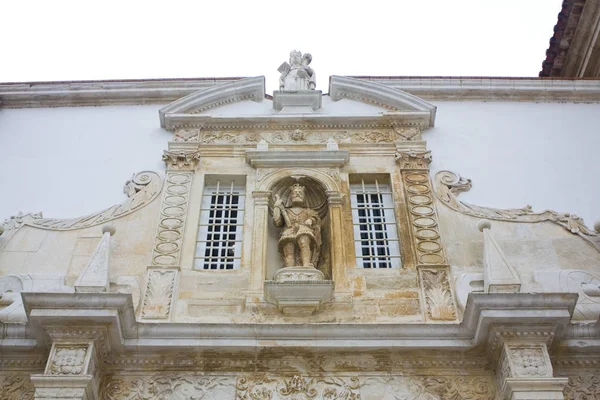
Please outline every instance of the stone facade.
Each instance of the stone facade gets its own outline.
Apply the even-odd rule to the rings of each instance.
[[[472,183],[451,171],[429,172],[433,156],[421,134],[435,124],[436,108],[425,100],[390,86],[354,78],[331,77],[328,96],[309,87],[310,95],[282,90],[281,108],[264,96],[264,78],[233,80],[189,94],[160,109],[160,123],[172,136],[163,154],[165,171],[136,173],[123,187],[127,200],[90,216],[71,219],[44,219],[41,214],[18,215],[5,221],[0,239],[0,350],[0,398],[39,399],[560,399],[600,397],[598,381],[587,365],[597,369],[600,357],[595,345],[600,336],[600,235],[575,215],[530,209],[493,209],[465,203],[457,195]],[[261,103],[261,113],[223,116],[219,110],[235,103]],[[302,235],[310,237],[308,258],[281,249],[289,238],[302,251]],[[291,209],[290,188],[303,187],[302,211]]]

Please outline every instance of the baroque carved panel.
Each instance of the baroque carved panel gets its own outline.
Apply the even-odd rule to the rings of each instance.
[[[146,290],[141,313],[142,318],[147,319],[168,319],[170,312],[173,299],[174,290],[177,274],[177,270],[151,269],[148,273]]]
[[[492,400],[496,398],[496,386],[492,376],[462,376],[446,377],[440,376],[432,377],[410,376],[386,376],[384,377],[375,377],[361,378],[361,384],[360,391],[362,400],[444,400],[448,399],[473,400]]]
[[[457,319],[456,307],[451,287],[449,281],[449,272],[447,267],[439,267],[437,268],[419,268],[420,279],[424,297],[427,316],[429,320],[451,321]]]

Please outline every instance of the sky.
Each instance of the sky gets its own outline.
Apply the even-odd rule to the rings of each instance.
[[[275,89],[278,77],[277,69],[293,49],[313,54],[312,66],[317,74],[317,88],[326,91],[329,75],[412,76],[538,76],[561,6],[562,0],[452,0],[286,1],[143,1],[127,0],[115,1],[7,0],[2,3],[2,41],[0,55],[0,82],[174,78],[218,77],[266,75],[268,93]]]

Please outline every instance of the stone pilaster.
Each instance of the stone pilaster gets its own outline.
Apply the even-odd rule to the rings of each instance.
[[[268,203],[271,196],[271,191],[253,191],[252,194],[254,198],[254,220],[252,238],[255,247],[252,253],[251,288],[253,292],[262,292],[266,274],[267,237],[268,219],[269,218]]]
[[[157,231],[150,265],[146,274],[146,285],[140,317],[144,320],[152,320],[168,322],[171,316],[180,267],[181,253],[191,188],[194,175],[200,156],[196,143],[191,143],[192,147],[188,148],[178,148],[173,151],[165,151],[163,155],[167,170]]]
[[[559,400],[564,399],[563,390],[568,381],[568,378],[553,378],[553,370],[546,343],[542,342],[514,341],[508,341],[503,344],[496,370],[496,374],[499,390],[502,399],[513,400]]]
[[[98,392],[99,374],[96,348],[93,340],[79,339],[75,338],[71,340],[60,340],[53,342],[44,373],[40,375],[31,375],[31,381],[35,388],[35,400],[52,400],[56,399],[75,400],[94,400],[98,398]]]
[[[345,247],[342,240],[331,240],[331,278],[336,284],[336,290],[344,289],[348,287],[347,270],[345,263],[346,258],[344,253]],[[343,195],[338,191],[327,191],[327,195],[329,207],[330,227],[330,232],[343,232],[343,213],[342,209],[343,201]]]

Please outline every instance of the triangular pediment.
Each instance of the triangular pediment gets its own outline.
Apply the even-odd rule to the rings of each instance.
[[[317,107],[309,108],[294,112],[276,106],[269,96],[265,96],[265,77],[246,78],[216,86],[186,96],[166,106],[159,111],[162,127],[170,131],[182,126],[194,126],[199,127],[208,125],[235,126],[243,122],[244,125],[270,126],[309,123],[324,125],[357,124],[379,124],[383,122],[404,125],[417,125],[424,129],[434,126],[436,107],[418,97],[397,89],[361,79],[337,76],[330,76],[329,94],[323,95]],[[319,96],[321,91],[311,91]]]

